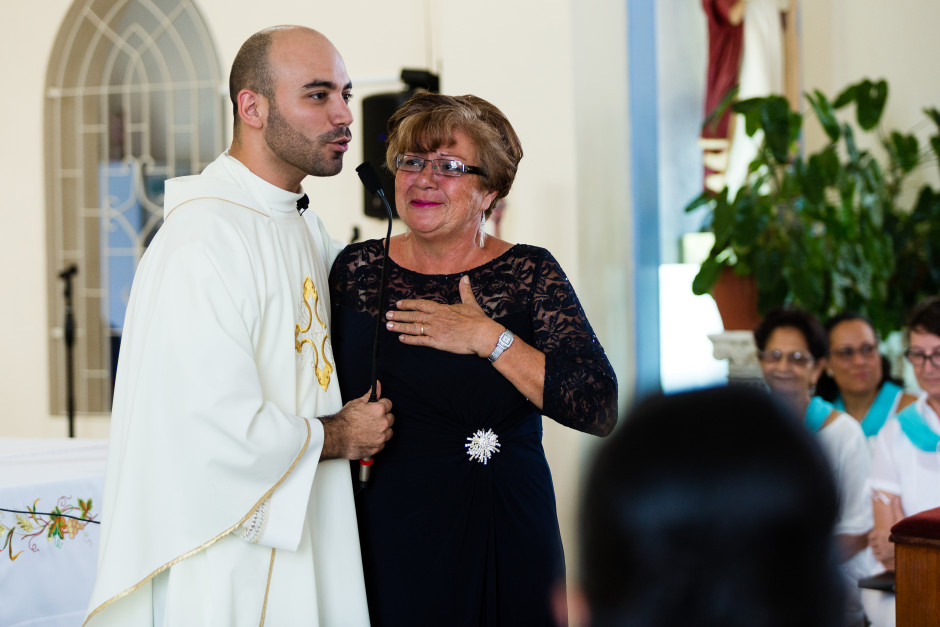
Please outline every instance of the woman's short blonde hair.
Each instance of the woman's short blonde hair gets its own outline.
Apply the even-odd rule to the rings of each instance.
[[[480,177],[483,188],[498,191],[497,196],[486,212],[487,218],[498,201],[509,193],[523,153],[520,140],[505,115],[496,107],[484,99],[472,95],[450,96],[420,91],[411,97],[389,118],[386,159],[386,165],[392,173],[396,172],[395,157],[400,154],[433,152],[439,148],[452,145],[455,141],[454,133],[459,130],[472,141],[476,150],[478,163],[470,164],[481,168],[486,175]]]

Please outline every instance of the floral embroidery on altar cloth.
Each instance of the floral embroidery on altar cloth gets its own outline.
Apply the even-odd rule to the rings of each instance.
[[[31,507],[27,505],[24,511],[0,510],[0,551],[7,554],[10,561],[14,561],[25,551],[38,552],[44,547],[62,548],[66,542],[77,539],[87,540],[85,528],[89,523],[99,524],[97,520],[98,515],[92,512],[92,499],[77,499],[77,505],[72,497],[63,496],[58,499],[54,508],[50,511],[44,511],[39,505],[41,499],[37,498]],[[40,542],[45,539],[45,543]]]

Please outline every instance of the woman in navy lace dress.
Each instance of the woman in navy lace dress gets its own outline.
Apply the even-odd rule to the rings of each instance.
[[[378,366],[382,395],[395,403],[396,433],[376,459],[370,484],[356,499],[372,625],[551,625],[550,589],[564,580],[564,562],[550,472],[541,443],[542,415],[577,430],[601,436],[611,433],[617,418],[617,384],[612,369],[563,270],[548,251],[534,246],[508,243],[484,234],[485,219],[510,188],[523,150],[509,122],[495,106],[475,96],[451,97],[427,93],[413,96],[389,121],[387,164],[395,173],[397,210],[409,232],[391,238]],[[383,242],[374,240],[349,246],[337,257],[330,278],[333,313],[333,344],[344,396],[359,397],[369,388]]]

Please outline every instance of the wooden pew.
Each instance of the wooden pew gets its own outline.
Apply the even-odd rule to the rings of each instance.
[[[903,519],[892,527],[890,539],[895,543],[896,610],[896,624],[900,627],[935,627],[940,624],[940,508],[935,508]]]

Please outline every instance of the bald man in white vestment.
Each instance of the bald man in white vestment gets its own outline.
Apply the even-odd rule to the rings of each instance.
[[[301,183],[305,177],[339,174],[350,137],[350,83],[341,55],[321,33],[302,27],[277,27],[255,34],[243,45],[233,64],[230,86],[235,115],[233,146],[199,175],[172,179],[166,183],[164,224],[141,261],[131,292],[115,387],[97,579],[85,623],[89,626],[350,626],[369,625],[348,460],[377,453],[391,436],[391,402],[368,402],[369,390],[343,407],[331,348],[328,273],[337,250],[314,211],[307,210]]]

